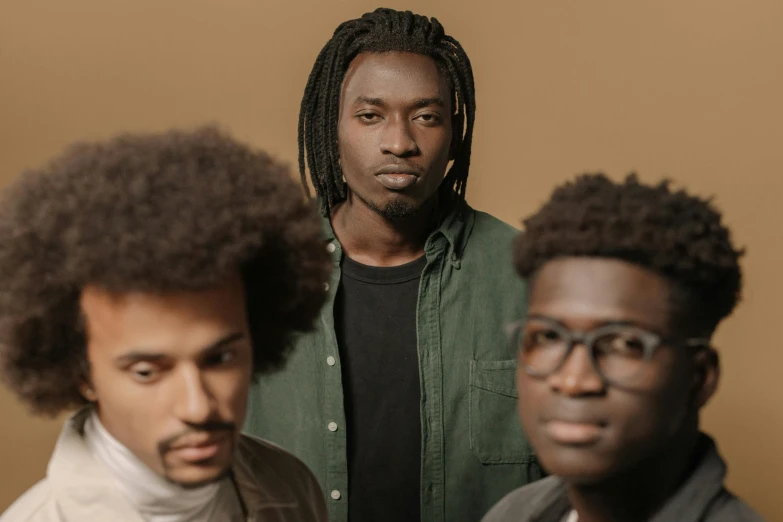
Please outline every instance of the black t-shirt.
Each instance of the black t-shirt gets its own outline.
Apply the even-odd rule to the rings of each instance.
[[[393,267],[374,267],[363,265],[345,257],[342,263],[342,276],[335,303],[335,324],[343,371],[344,396],[348,434],[349,518],[350,522],[416,522],[420,520],[420,477],[421,455],[420,387],[416,325],[416,314],[420,277],[427,260],[423,257],[405,265]]]

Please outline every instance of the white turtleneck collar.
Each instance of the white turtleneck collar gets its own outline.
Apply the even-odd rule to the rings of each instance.
[[[228,478],[193,489],[187,489],[172,483],[157,474],[136,457],[133,453],[110,434],[102,425],[95,410],[85,422],[84,430],[85,440],[91,452],[109,471],[114,478],[120,490],[134,508],[149,522],[205,522],[243,520],[238,497],[232,481]]]

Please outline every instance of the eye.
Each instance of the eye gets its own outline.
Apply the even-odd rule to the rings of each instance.
[[[539,329],[528,332],[526,336],[526,340],[525,344],[529,346],[544,346],[558,343],[561,341],[561,337],[559,333],[552,329]]]
[[[144,383],[148,383],[154,381],[160,374],[159,370],[154,366],[145,362],[138,363],[130,367],[129,370],[133,378],[139,382]]]
[[[225,350],[227,351],[222,351],[209,355],[205,361],[208,366],[217,366],[226,365],[232,362],[236,359],[236,352],[229,350]]]
[[[423,123],[432,124],[438,123],[441,120],[439,115],[434,113],[425,113],[418,115],[415,119],[422,121]]]
[[[630,331],[621,331],[607,334],[596,340],[596,348],[602,353],[608,355],[614,355],[632,358],[640,358],[644,357],[646,349],[646,342],[638,333]]]
[[[367,113],[360,113],[356,116],[359,120],[367,123],[371,123],[376,121],[381,118],[378,114],[370,112],[365,112]]]

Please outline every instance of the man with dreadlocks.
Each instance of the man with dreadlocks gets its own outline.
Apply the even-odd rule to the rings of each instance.
[[[78,407],[62,429],[44,480],[24,494],[0,519],[5,522],[326,522],[325,498],[315,478],[299,460],[279,447],[241,433],[251,379],[283,364],[293,332],[310,330],[324,299],[322,288],[330,269],[318,215],[283,168],[263,152],[250,149],[211,127],[194,131],[125,135],[104,142],[76,145],[47,166],[27,172],[1,194],[0,211],[0,377],[37,413],[53,415]]]
[[[464,202],[476,107],[471,63],[459,43],[435,19],[389,9],[380,9],[340,25],[318,56],[304,91],[299,122],[299,159],[302,182],[307,188],[307,168],[324,216],[325,246],[337,267],[325,290],[329,298],[314,333],[299,337],[297,350],[285,372],[262,381],[251,395],[246,430],[279,443],[303,459],[315,473],[327,493],[331,522],[475,522],[505,493],[542,475],[515,414],[514,356],[504,339],[503,324],[522,314],[524,287],[511,271],[510,250],[514,229],[487,215],[473,210]]]
[[[600,174],[582,176],[557,188],[548,202],[527,221],[515,244],[514,263],[519,275],[530,283],[527,317],[509,329],[518,355],[519,415],[541,462],[552,476],[511,493],[484,518],[484,522],[762,522],[758,515],[724,488],[726,467],[713,440],[699,430],[699,413],[715,392],[719,378],[719,357],[710,339],[719,323],[733,312],[741,291],[740,250],[735,248],[721,215],[707,200],[670,188],[667,182],[647,186],[632,175],[619,184]]]

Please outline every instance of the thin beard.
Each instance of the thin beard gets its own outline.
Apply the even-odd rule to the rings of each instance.
[[[184,483],[171,478],[171,472],[163,454],[161,456],[161,461],[163,472],[163,478],[170,483],[187,490],[197,489],[201,487],[221,480],[231,473],[231,464],[217,476],[214,478],[198,482]],[[230,453],[232,460],[234,454],[236,441],[232,436]]]
[[[404,202],[397,198],[392,199],[384,208],[379,207],[377,204],[355,192],[351,192],[366,205],[369,209],[390,221],[393,221],[414,215],[420,208]]]
[[[194,490],[202,487],[222,480],[231,474],[231,468],[230,466],[217,476],[215,478],[198,482],[194,482],[188,483],[177,481],[171,478],[168,473],[168,469],[165,468],[163,478],[168,482],[186,490]]]
[[[165,456],[167,452],[166,446],[170,445],[170,443],[181,435],[159,443],[158,452],[163,472],[162,477],[169,482],[185,489],[195,489],[204,485],[218,481],[225,477],[231,470],[231,464],[215,478],[195,483],[185,483],[179,482],[171,478],[171,471],[166,461]],[[230,453],[232,459],[233,457],[237,438],[233,435],[236,433],[236,427],[231,423],[216,422],[214,421],[205,425],[206,431],[210,431],[223,430],[231,433],[230,442]]]

